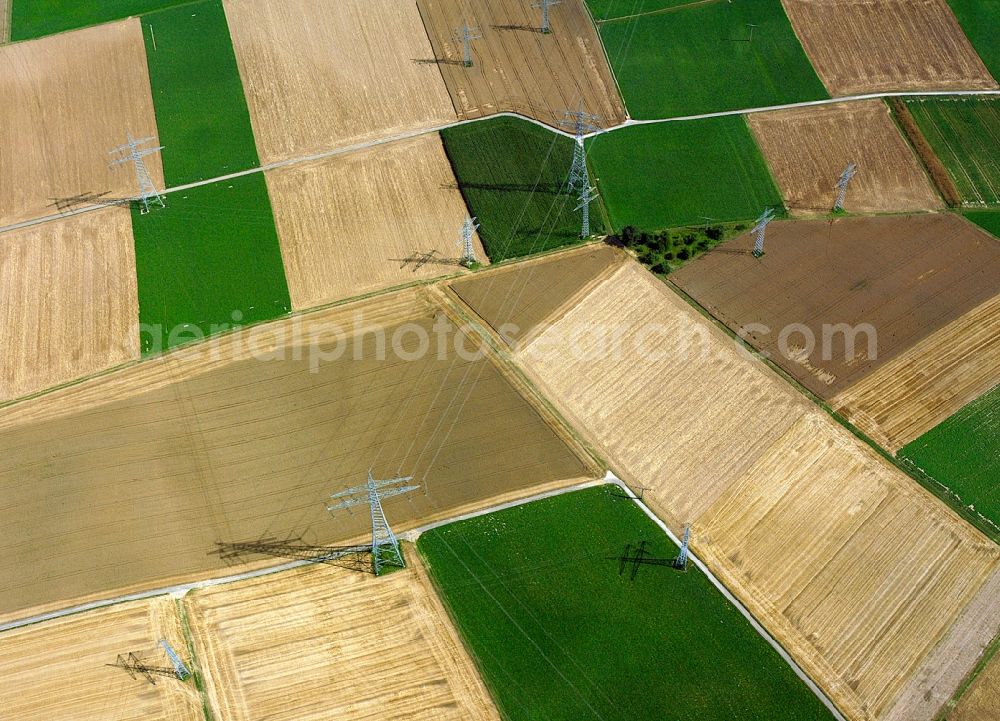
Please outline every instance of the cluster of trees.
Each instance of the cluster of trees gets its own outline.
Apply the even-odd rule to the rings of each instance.
[[[707,226],[703,228],[690,228],[675,230],[642,231],[632,226],[625,226],[617,233],[608,236],[607,243],[630,249],[635,252],[639,260],[648,265],[654,273],[664,274],[669,273],[672,265],[677,261],[682,262],[690,259],[714,246],[724,238],[725,230],[722,226]],[[742,230],[745,226],[736,226],[734,230]]]

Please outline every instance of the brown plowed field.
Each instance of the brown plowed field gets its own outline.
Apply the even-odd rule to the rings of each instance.
[[[321,160],[282,168],[265,173],[276,221],[293,308],[302,309],[382,288],[456,272],[462,267],[458,265],[460,227],[468,213],[438,134],[429,134]],[[421,266],[406,259],[434,251],[434,256]],[[478,259],[485,260],[485,254],[477,235],[474,242]]]
[[[836,396],[832,401],[834,408],[892,453],[922,435],[1000,383],[1000,294],[990,299],[934,333]]]
[[[726,335],[639,266],[630,262],[594,288],[584,299],[516,355],[519,362],[553,402],[606,457],[615,471],[635,487],[646,486],[645,499],[675,527],[693,522],[693,547],[851,719],[877,719],[900,694],[904,686],[1000,562],[1000,550],[729,339]],[[619,338],[618,344],[602,341],[594,328]]]
[[[192,632],[215,716],[230,721],[317,721],[342,718],[357,721],[434,719],[442,721],[500,721],[497,711],[421,566],[416,549],[406,544],[404,549],[409,567],[380,578],[328,566],[309,567],[256,580],[195,591],[184,600],[190,611]]]
[[[157,134],[140,20],[133,19],[0,47],[0,167],[0,227],[31,218],[55,214],[54,199],[107,191],[111,197],[131,197],[137,193],[135,175],[129,166],[110,168],[108,151],[125,143],[128,131],[137,139]],[[145,157],[146,165],[157,187],[163,187],[162,167],[158,153]]]
[[[844,207],[849,212],[902,212],[942,208],[944,204],[933,189],[923,169],[893,121],[885,104],[877,100],[749,114],[747,120],[768,162],[791,212],[797,215],[828,214],[833,206],[837,192],[834,187],[841,174],[852,161],[860,167],[850,184]]]
[[[455,112],[437,67],[424,61],[431,57],[431,48],[414,3],[388,0],[225,0],[224,4],[248,104],[261,163],[265,164],[431,127],[455,121]]]
[[[538,32],[542,15],[526,0],[416,0],[440,69],[460,119],[478,118],[501,112],[514,112],[554,125],[563,119],[565,111],[578,109],[582,104],[585,111],[598,116],[602,127],[617,125],[625,120],[625,112],[600,39],[582,0],[566,0],[550,9],[551,34]],[[483,38],[473,41],[473,67],[463,65],[463,44],[456,36],[456,29],[468,22]]]
[[[781,0],[796,32],[818,74],[832,96],[887,91],[947,89],[989,89],[998,87],[972,46],[945,0]]]
[[[25,228],[0,235],[0,401],[8,401],[139,357],[138,306],[134,245],[129,210],[111,208]]]
[[[171,579],[218,572],[226,566],[213,554],[216,542],[304,535],[309,542],[327,543],[358,536],[369,524],[367,513],[329,515],[324,507],[329,494],[362,481],[369,466],[379,475],[401,472],[414,475],[424,490],[385,502],[388,516],[401,527],[456,507],[559,479],[575,479],[596,472],[540,409],[522,395],[493,360],[454,352],[454,327],[424,293],[409,291],[253,328],[10,407],[0,418],[0,484],[6,491],[0,514],[0,578],[8,579],[0,596],[0,614],[123,588],[156,587]],[[428,353],[420,354],[418,333],[428,333]],[[379,333],[384,334],[385,360],[378,360]]]
[[[671,274],[671,280],[735,332],[745,332],[748,340],[815,394],[829,400],[928,336],[994,296],[1000,271],[1000,242],[953,214],[925,214],[902,217],[878,217],[772,223],[768,229],[763,259],[750,256],[753,243],[749,235],[738,237]],[[856,330],[854,351],[850,352],[849,334],[835,327],[844,323]],[[808,337],[816,341],[810,353]],[[875,332],[862,332],[868,324]]]
[[[154,686],[141,678],[133,679],[125,671],[105,666],[115,663],[118,654],[134,653],[154,666],[170,667],[169,659],[158,645],[165,638],[185,660],[189,657],[175,601],[165,595],[149,600],[125,603],[0,633],[0,700],[3,706],[2,717],[11,721],[50,721],[54,719],[80,721],[199,721],[204,717],[195,684],[160,678]]]
[[[461,300],[471,307],[502,338],[511,346],[527,343],[549,323],[553,322],[561,315],[560,311],[567,311],[595,284],[599,282],[628,256],[603,244],[498,268],[485,276],[481,274],[452,282],[449,286]]]

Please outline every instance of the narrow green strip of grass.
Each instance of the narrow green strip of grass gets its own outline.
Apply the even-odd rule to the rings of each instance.
[[[11,19],[11,40],[16,41],[34,38],[69,30],[126,18],[181,4],[190,0],[12,0]]]
[[[289,312],[291,307],[278,239],[263,173],[258,173],[166,196],[167,208],[154,207],[146,216],[133,209],[133,231],[135,236],[142,352],[149,355],[241,325],[271,319]]]
[[[751,108],[829,97],[797,39],[779,0],[733,0],[729,2],[694,5],[669,12],[601,24],[600,33],[629,110],[636,119],[654,119]]]
[[[165,181],[169,188],[260,166],[248,109],[227,23],[221,0],[208,1],[169,9],[143,16],[142,21],[150,79],[160,141],[165,147],[162,153]]]
[[[566,184],[573,157],[574,141],[530,122],[514,118],[502,117],[447,129],[441,132],[445,149],[470,212],[477,217],[481,226],[479,232],[487,253],[493,263],[580,242],[581,212],[576,210],[577,197],[566,192]],[[605,232],[600,203],[591,204],[591,234],[599,235]]]
[[[622,575],[617,558],[627,543],[646,541],[648,557],[671,559],[679,552],[661,530],[615,486],[604,486],[554,497],[424,532],[417,543],[433,578],[505,719],[554,721],[664,719],[711,721],[830,719],[830,714],[767,642],[692,564],[685,573],[665,566],[641,566],[633,580],[628,567]]]
[[[673,228],[684,225],[720,222],[754,219],[768,206],[781,207],[783,202],[762,155],[742,116],[729,116],[703,120],[635,126],[597,136],[588,142],[588,151],[601,193],[615,229],[630,225],[645,230]]]

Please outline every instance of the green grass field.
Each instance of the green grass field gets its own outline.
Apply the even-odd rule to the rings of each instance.
[[[630,113],[638,119],[653,119],[766,106],[828,97],[792,29],[779,0],[735,0],[687,7],[674,11],[614,22],[602,23],[599,29]],[[756,25],[751,43],[749,23]]]
[[[595,21],[625,17],[647,13],[663,11],[698,2],[700,0],[586,0]]]
[[[1000,0],[947,0],[966,34],[987,68],[995,79],[1000,79],[1000,33],[996,32],[1000,25]]]
[[[529,122],[513,118],[502,117],[447,129],[440,133],[467,205],[480,222],[480,234],[488,255],[493,262],[519,257],[578,242],[581,224],[576,197],[565,193],[564,188],[572,161],[573,141]],[[600,202],[591,205],[591,226],[593,234],[602,234],[605,230]]]
[[[682,719],[733,721],[829,719],[831,715],[770,646],[692,564],[686,573],[665,567],[643,566],[634,580],[620,574],[617,558],[626,544],[646,540],[651,556],[672,558],[679,550],[647,516],[614,486],[601,486],[450,524],[423,534],[417,542],[432,576],[506,721],[544,719],[548,721]]]
[[[908,460],[959,496],[963,505],[972,505],[977,512],[1000,527],[1000,386],[971,403],[950,418],[901,449],[898,456]]]
[[[595,137],[587,144],[590,162],[615,229],[630,225],[649,230],[705,223],[704,216],[718,222],[755,219],[766,206],[781,207],[783,201],[759,149],[741,115],[710,119],[630,127]]]
[[[1000,210],[995,211],[968,211],[964,212],[965,217],[1000,239]]]
[[[178,5],[189,0],[12,0],[11,17],[11,41],[23,40],[139,15],[160,9]]]
[[[224,11],[220,0],[208,1],[153,13],[142,18],[148,64],[160,141],[165,147],[162,154],[166,184],[170,187],[207,179],[258,166],[259,162],[248,110]]]
[[[947,97],[930,99],[907,99],[907,106],[925,137],[952,177],[965,204],[986,205],[1000,204],[1000,98]]]
[[[148,329],[142,333],[142,352],[153,353],[239,325],[270,319],[289,312],[291,307],[276,230],[263,174],[259,173],[167,195],[165,209],[153,208],[149,214],[141,215],[133,208],[133,230],[135,238],[140,314],[140,322]]]

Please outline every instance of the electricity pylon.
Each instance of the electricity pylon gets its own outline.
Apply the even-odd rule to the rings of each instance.
[[[755,244],[753,252],[754,257],[760,258],[764,253],[764,246],[766,230],[767,225],[774,219],[774,212],[772,208],[767,208],[759,217],[756,222],[755,226],[751,229],[751,233],[755,236]]]
[[[843,205],[846,195],[848,185],[853,177],[856,175],[858,169],[856,164],[851,162],[841,175],[835,187],[839,191],[834,206],[834,212],[843,210]]]
[[[164,146],[142,149],[138,147],[154,140],[153,136],[138,140],[134,139],[129,131],[127,135],[127,143],[110,151],[109,154],[118,154],[122,156],[110,162],[109,167],[129,163],[133,164],[139,190],[140,203],[144,206],[139,213],[146,214],[150,211],[150,202],[158,204],[162,208],[166,208],[161,194],[156,189],[142,158],[162,150]]]
[[[590,237],[590,220],[589,207],[591,202],[597,199],[598,194],[595,188],[591,186],[587,186],[581,193],[579,197],[579,203],[575,209],[582,210],[582,217],[581,238],[585,239]]]
[[[353,487],[331,495],[332,499],[345,499],[335,504],[327,507],[330,512],[368,503],[370,508],[372,528],[372,553],[374,573],[378,576],[384,566],[405,567],[405,562],[396,537],[386,519],[381,503],[382,499],[402,494],[418,489],[419,485],[398,486],[412,480],[412,476],[381,480],[374,479],[370,469],[366,484]]]
[[[475,217],[468,217],[464,220],[461,231],[460,243],[463,249],[463,253],[459,263],[470,268],[476,261],[474,249],[473,236],[476,230],[480,227]]]
[[[462,42],[463,48],[463,65],[470,68],[473,64],[471,44],[473,40],[481,39],[483,36],[479,34],[478,29],[469,26],[467,22],[456,31],[457,39]]]
[[[690,536],[690,524],[685,529],[679,553],[674,562],[674,567],[679,569],[686,570],[688,561]]]
[[[541,32],[547,34],[551,32],[549,16],[549,11],[550,7],[555,5],[560,4],[561,0],[539,0],[536,2],[532,3],[532,8],[537,9],[541,8],[542,14]]]
[[[160,646],[164,649],[174,668],[177,678],[182,681],[187,679],[191,674],[189,670],[177,653],[176,653],[167,640],[160,640]]]
[[[573,128],[575,139],[574,154],[566,189],[570,192],[581,191],[590,185],[585,153],[584,134],[599,130],[600,117],[584,112],[582,104],[578,111],[566,111],[558,124]]]

